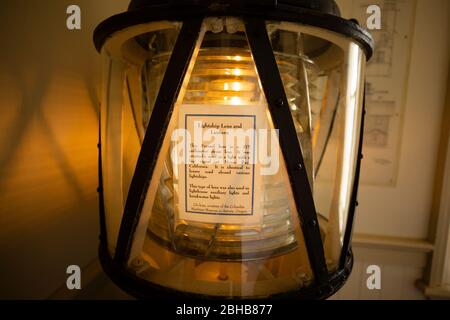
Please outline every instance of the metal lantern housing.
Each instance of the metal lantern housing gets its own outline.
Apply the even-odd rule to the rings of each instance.
[[[100,130],[99,177],[101,241],[99,250],[102,266],[115,283],[136,297],[287,298],[326,299],[344,284],[352,269],[351,237],[355,210],[360,166],[364,109],[364,65],[372,54],[373,40],[356,22],[342,19],[333,0],[188,1],[132,0],[128,11],[107,19],[97,27],[94,37],[96,47],[103,57],[104,78]],[[174,159],[182,156],[172,151],[176,129],[193,130],[198,123],[209,130],[224,134],[219,127],[232,127],[277,130],[277,136],[266,141],[273,151],[279,151],[277,171],[263,176],[259,166],[248,162],[240,166],[179,165]],[[256,140],[249,139],[244,148],[255,151]],[[236,158],[233,150],[223,150]],[[199,153],[207,148],[202,143]]]

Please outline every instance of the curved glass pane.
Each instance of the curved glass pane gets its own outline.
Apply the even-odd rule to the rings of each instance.
[[[357,158],[363,93],[365,57],[360,47],[341,35],[321,29],[288,22],[268,22],[267,27],[290,106],[292,116],[303,153],[318,215],[329,271],[335,270],[338,265],[344,236],[346,228]]]
[[[141,145],[159,88],[166,69],[167,62],[173,49],[181,24],[177,23],[161,21],[132,27],[118,33],[108,40],[103,48],[102,53],[104,64],[103,68],[104,72],[103,95],[101,110],[101,125],[102,161],[105,216],[107,231],[108,249],[113,256],[115,248],[126,199],[135,168]]]

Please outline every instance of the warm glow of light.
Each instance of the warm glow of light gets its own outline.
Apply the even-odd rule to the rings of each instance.
[[[239,82],[233,82],[232,85],[232,90],[235,91],[240,91],[241,89],[241,83]]]
[[[251,56],[247,56],[246,53],[240,54],[238,53],[243,50],[237,50],[226,55],[215,54],[206,50],[200,53],[201,59],[197,61],[195,66],[192,71],[192,80],[189,85],[184,99],[190,103],[213,103],[231,105],[246,105],[255,102],[259,93],[258,78]]]
[[[223,88],[224,86],[224,91],[239,91],[243,90],[243,84],[240,82],[236,81],[231,83],[231,89],[230,87],[230,83],[226,82],[225,81]]]
[[[243,104],[243,102],[241,98],[234,96],[232,97],[231,98],[231,104],[234,105],[238,105]]]

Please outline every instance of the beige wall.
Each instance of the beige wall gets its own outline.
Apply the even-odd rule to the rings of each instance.
[[[414,21],[410,66],[406,87],[404,113],[402,121],[399,166],[397,180],[394,186],[379,186],[361,185],[359,196],[359,214],[356,223],[356,231],[367,234],[422,239],[428,238],[429,222],[432,205],[436,166],[443,111],[446,96],[447,86],[450,45],[450,2],[446,0],[417,0]],[[353,0],[338,0],[344,15],[348,15]],[[367,160],[362,165],[370,166]]]
[[[406,87],[401,146],[397,184],[389,187],[361,185],[359,193],[359,206],[357,211],[355,245],[356,268],[348,284],[336,298],[347,299],[368,298],[372,299],[409,298],[422,298],[415,286],[416,280],[422,279],[427,266],[427,260],[436,248],[433,241],[434,235],[430,233],[430,224],[433,211],[433,193],[435,189],[440,138],[449,75],[450,49],[450,2],[446,0],[417,0],[416,5],[409,72]],[[365,288],[365,268],[366,264],[378,264],[382,269],[382,290],[370,292]],[[352,0],[338,0],[345,15],[350,11]]]
[[[0,53],[0,298],[45,298],[66,281],[65,269],[69,264],[86,265],[96,257],[98,233],[97,167],[97,132],[100,77],[100,58],[93,47],[92,38],[93,28],[103,19],[126,8],[127,1],[90,0],[62,1],[15,0],[0,2],[0,30],[2,42]],[[69,31],[66,27],[66,7],[71,4],[78,4],[82,11],[82,31]]]

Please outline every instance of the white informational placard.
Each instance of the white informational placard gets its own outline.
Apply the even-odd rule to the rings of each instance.
[[[180,105],[179,128],[185,131],[183,142],[184,146],[184,161],[178,164],[179,184],[179,218],[185,220],[209,223],[248,224],[260,224],[262,217],[262,210],[260,210],[260,189],[261,183],[258,162],[256,158],[257,152],[257,128],[266,128],[264,106],[213,106],[209,107],[192,105]]]

